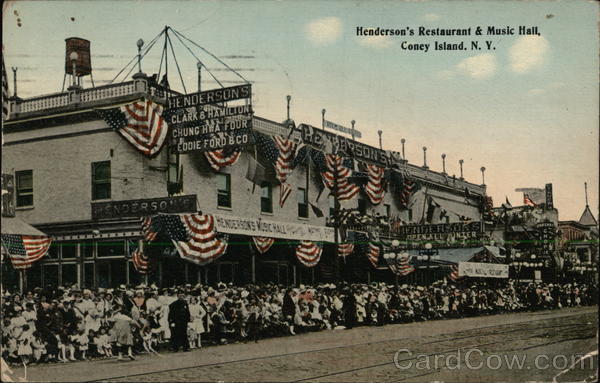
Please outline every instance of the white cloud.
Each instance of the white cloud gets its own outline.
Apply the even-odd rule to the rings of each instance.
[[[358,39],[359,44],[363,46],[376,48],[380,49],[390,47],[393,43],[393,39],[389,36],[359,36]]]
[[[315,45],[328,45],[333,43],[339,39],[342,33],[342,23],[340,19],[336,17],[325,17],[311,22],[306,25],[305,30],[307,38]]]
[[[478,79],[484,79],[493,76],[496,70],[496,60],[495,55],[488,53],[479,55],[467,58],[458,63],[456,67],[458,71],[473,78]]]
[[[428,22],[432,22],[437,21],[441,18],[438,14],[430,13],[423,15],[423,20]]]
[[[509,50],[510,68],[517,73],[525,73],[539,66],[544,62],[546,54],[549,49],[549,43],[543,36],[523,36],[518,39]]]

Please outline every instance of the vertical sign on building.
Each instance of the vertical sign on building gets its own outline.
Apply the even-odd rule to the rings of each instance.
[[[553,209],[553,195],[552,184],[550,183],[545,185],[545,190],[546,208],[549,209]]]
[[[1,181],[2,192],[1,201],[1,215],[4,217],[15,217],[15,206],[14,183],[14,175],[10,174],[1,174]]]

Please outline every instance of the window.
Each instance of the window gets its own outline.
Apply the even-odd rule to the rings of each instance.
[[[273,211],[272,185],[265,183],[262,185],[261,194],[261,212],[266,213],[272,213]]]
[[[105,257],[122,256],[126,254],[125,247],[125,241],[114,239],[116,240],[104,241],[97,241],[97,253],[98,257]]]
[[[358,201],[358,210],[360,214],[364,215],[366,214],[367,206],[366,200],[363,198],[359,198]]]
[[[328,197],[329,215],[329,217],[334,217],[335,215],[335,198],[334,196],[330,194]]]
[[[23,171],[18,171],[15,173],[16,183],[16,207],[29,206],[33,206],[33,170],[25,170]]]
[[[217,203],[218,207],[223,207],[230,208],[232,207],[231,198],[231,178],[229,174],[217,174]]]
[[[104,161],[100,162],[96,162],[92,163],[92,200],[105,199],[111,198],[111,174],[110,161]]]
[[[177,194],[181,192],[183,187],[182,172],[180,172],[179,158],[179,154],[175,152],[174,147],[168,147],[168,170],[167,175],[168,179],[167,186],[169,195]]]
[[[77,256],[77,249],[78,245],[77,242],[66,242],[61,244],[62,255],[61,253],[62,259],[76,258]]]
[[[298,202],[298,217],[304,218],[308,218],[308,201],[307,196],[306,189],[302,188],[298,188],[297,194]]]
[[[384,204],[385,214],[385,216],[389,218],[391,215],[391,208],[390,204]]]

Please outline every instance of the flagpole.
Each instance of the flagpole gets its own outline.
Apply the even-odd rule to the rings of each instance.
[[[326,109],[322,109],[322,130],[325,131],[325,117]]]

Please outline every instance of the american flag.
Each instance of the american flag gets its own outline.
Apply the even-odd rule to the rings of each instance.
[[[22,270],[30,268],[32,264],[44,257],[49,250],[52,240],[49,236],[37,236],[8,234],[1,234],[2,244],[3,244],[11,260],[12,264],[15,269]]]
[[[346,258],[344,257],[351,255],[354,250],[354,244],[350,243],[342,243],[338,245],[338,256]]]
[[[136,270],[141,274],[147,274],[150,270],[150,264],[149,259],[142,250],[138,247],[136,242],[132,241],[129,241],[130,246],[130,250],[134,250],[131,253],[132,258],[132,262]]]
[[[352,174],[352,170],[344,165],[344,159],[340,156],[332,154],[326,154],[325,157],[327,171],[322,172],[322,177],[325,184],[330,190],[334,190],[337,185],[337,190],[334,191],[337,196],[338,200],[349,200],[358,194],[359,188],[355,183],[351,183],[349,179]]]
[[[273,164],[275,171],[275,175],[280,183],[280,194],[279,203],[282,208],[290,193],[293,187],[286,182],[289,175],[294,170],[294,157],[296,145],[292,140],[285,139],[280,136],[273,136],[273,138],[260,133],[255,133],[255,140],[257,148],[265,158],[269,162]]]
[[[199,265],[203,265],[211,262],[221,256],[226,252],[227,246],[226,240],[217,238],[217,234],[214,229],[214,219],[212,215],[189,214],[161,214],[152,217],[149,224],[142,224],[142,228],[145,238],[156,238],[158,233],[164,233],[173,243],[181,258]]]
[[[367,164],[367,171],[368,179],[367,183],[364,188],[367,195],[372,204],[377,205],[382,202],[385,194],[383,178],[384,176],[384,168],[375,165]]]
[[[138,150],[148,156],[152,156],[158,153],[161,149],[165,141],[167,135],[168,127],[162,116],[163,112],[162,106],[149,100],[143,100],[115,108],[98,110],[98,112],[111,128],[119,133]]]
[[[205,156],[210,165],[215,171],[219,171],[221,168],[235,164],[239,159],[242,151],[238,148],[225,148],[212,151],[208,151],[204,153]]]
[[[274,238],[265,237],[257,236],[252,237],[252,238],[256,248],[261,254],[265,253],[270,249],[274,242]]]
[[[459,276],[459,273],[458,266],[454,265],[451,265],[450,268],[450,272],[448,276],[452,281],[458,281],[464,278],[463,276]]]
[[[524,204],[528,206],[534,207],[537,206],[536,204],[531,198],[528,194],[524,194]]]
[[[301,241],[301,243],[297,246],[296,251],[296,256],[300,263],[307,267],[313,267],[317,265],[320,259],[322,252],[322,248],[313,242],[309,241]]]
[[[409,274],[416,269],[410,264],[410,256],[407,254],[397,254],[393,253],[392,256],[387,257],[388,253],[384,258],[388,265],[390,270],[395,274],[400,276],[404,276]]]
[[[407,177],[403,177],[402,182],[396,187],[399,187],[399,192],[397,193],[398,197],[398,201],[399,205],[403,208],[407,208],[411,196],[414,191],[416,191],[415,183]]]
[[[372,243],[369,243],[368,248],[367,256],[373,267],[377,267],[378,265],[378,261],[380,253],[380,247]]]

